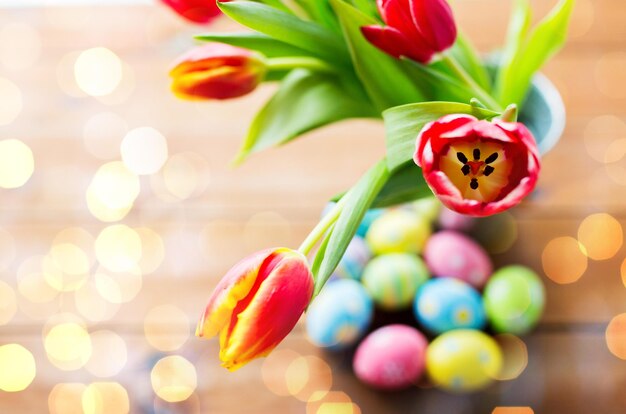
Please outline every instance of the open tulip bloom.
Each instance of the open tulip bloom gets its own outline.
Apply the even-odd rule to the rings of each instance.
[[[172,70],[172,90],[183,99],[231,99],[250,93],[262,82],[276,82],[279,87],[253,120],[234,163],[241,163],[253,153],[289,142],[310,131],[345,119],[362,118],[381,119],[385,124],[386,154],[350,189],[335,198],[335,208],[322,219],[300,246],[299,251],[279,248],[254,254],[233,268],[215,290],[198,328],[198,336],[220,335],[222,363],[231,370],[271,351],[293,327],[310,301],[319,293],[341,258],[368,208],[385,207],[433,195],[455,212],[476,216],[493,215],[516,205],[535,188],[540,170],[540,156],[532,131],[517,120],[518,107],[522,114],[534,75],[564,45],[574,0],[556,0],[551,12],[531,28],[530,0],[515,0],[506,41],[499,51],[483,60],[455,23],[453,10],[445,0],[231,0],[216,3],[225,15],[253,30],[240,33],[213,33],[198,35],[197,40],[209,42],[181,56]],[[202,1],[166,1],[181,13],[195,8]],[[309,266],[305,259],[318,246]],[[195,20],[208,20],[210,11],[206,12]]]

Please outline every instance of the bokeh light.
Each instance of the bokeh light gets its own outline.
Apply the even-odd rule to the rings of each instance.
[[[47,283],[55,289],[62,292],[75,291],[83,286],[89,275],[90,266],[89,259],[84,251],[77,246],[71,243],[62,243],[53,245],[48,255],[44,258],[43,265],[44,276]]]
[[[125,225],[112,225],[103,229],[96,238],[95,245],[96,256],[100,264],[105,268],[113,272],[126,272],[136,269],[142,256],[142,246],[141,239],[135,230]]]
[[[616,85],[622,85],[626,79],[623,71],[618,69],[626,66],[626,52],[621,51],[617,52],[606,53],[597,60],[595,70],[595,80],[599,90],[606,96],[613,99],[622,99],[626,98],[626,88],[616,87]]]
[[[122,63],[120,59],[115,53],[108,49],[103,47],[96,47],[84,51],[79,54],[74,64],[74,74],[76,83],[82,91],[89,95],[97,97],[110,94],[117,88],[121,81],[123,72]]]
[[[92,348],[92,353],[90,358],[85,367],[92,375],[102,378],[117,376],[127,364],[127,348],[126,343],[122,337],[116,333],[108,330],[101,330],[90,333]]]
[[[165,248],[163,240],[157,232],[147,227],[143,227],[134,229],[141,239],[142,251],[142,255],[138,265],[143,275],[151,274],[161,266],[165,257]]]
[[[528,351],[526,345],[521,339],[514,335],[508,334],[501,334],[494,337],[500,346],[503,356],[503,365],[501,370],[497,377],[498,380],[506,381],[518,378],[525,370],[528,364]]]
[[[38,31],[33,27],[23,23],[16,22],[4,24],[0,30],[0,63],[7,69],[16,71],[26,69],[32,66],[39,59],[41,48],[41,40]]]
[[[134,128],[126,134],[121,144],[121,156],[124,163],[129,170],[138,175],[148,175],[156,173],[162,168],[168,157],[168,148],[166,139],[160,132],[153,128],[149,127]]]
[[[6,324],[11,321],[15,314],[17,310],[17,301],[15,293],[11,286],[4,282],[5,281],[0,280],[0,326]]]
[[[573,11],[570,29],[569,30],[569,36],[572,38],[580,38],[589,32],[595,20],[595,9],[592,0],[577,0],[576,6]]]
[[[6,78],[0,77],[0,126],[7,125],[13,122],[21,112],[23,107],[23,102],[22,93],[18,87],[18,86]]]
[[[46,256],[36,255],[28,258],[21,263],[17,271],[17,285],[19,293],[31,302],[36,303],[43,303],[50,302],[58,296],[58,290],[54,289],[51,285],[47,283],[43,270],[43,263]]]
[[[21,187],[30,179],[34,171],[34,161],[33,154],[30,148],[21,141],[14,139],[0,140],[0,187],[9,189]],[[2,97],[1,82],[0,78],[0,95]],[[1,114],[2,109],[0,107],[0,118]]]
[[[18,344],[7,344],[0,346],[0,390],[7,392],[18,392],[27,388],[32,382],[36,375],[36,365],[34,357],[29,350]]]
[[[496,407],[492,412],[492,414],[534,414],[534,412],[532,408],[528,407]]]
[[[82,368],[87,362],[91,356],[92,351],[91,338],[85,327],[81,324],[74,322],[62,322],[57,324],[53,324],[50,328],[44,331],[44,346],[49,360],[60,369],[65,370],[74,370]]]
[[[619,359],[626,360],[626,313],[622,313],[614,317],[609,323],[606,329],[605,336],[607,346],[610,352]]]
[[[602,115],[594,118],[589,121],[584,131],[584,141],[587,152],[593,159],[599,162],[614,162],[620,160],[615,158],[617,153],[615,151],[615,145],[620,145],[619,143],[626,139],[626,123],[620,118],[614,115]]]
[[[332,386],[332,371],[326,362],[322,359],[313,355],[301,356],[292,361],[285,372],[287,387],[291,395],[302,401],[315,401],[321,399],[328,393]]]
[[[192,395],[197,386],[197,374],[194,366],[188,360],[181,356],[175,355],[171,355],[161,359],[156,363],[151,372],[151,381],[152,387],[157,396],[166,401],[171,402],[177,402],[186,400]]]
[[[261,374],[266,386],[270,391],[279,396],[290,396],[291,392],[287,380],[287,371],[293,362],[300,357],[300,354],[293,350],[289,349],[281,349],[273,351],[263,362]]]
[[[82,406],[82,397],[86,387],[83,383],[59,383],[53,387],[48,397],[48,407],[50,414],[84,414]]]
[[[77,310],[81,316],[90,321],[95,322],[101,322],[111,319],[119,310],[121,301],[119,300],[121,295],[116,286],[116,293],[110,294],[118,299],[117,301],[109,301],[101,294],[95,281],[90,280],[74,293],[74,302]]]
[[[126,167],[123,162],[115,161],[104,164],[100,167],[94,176],[87,190],[86,198],[89,210],[95,217],[103,221],[113,221],[118,220],[124,217],[132,207],[140,191],[140,185],[139,178],[129,170]]]
[[[10,233],[4,229],[0,228],[0,271],[6,270],[13,262],[15,258],[16,254],[16,250],[15,243],[14,239]]]
[[[189,317],[179,308],[174,305],[161,305],[151,309],[147,314],[144,320],[144,333],[147,341],[156,349],[162,351],[174,351],[182,347],[189,337],[191,328]]]
[[[151,177],[151,186],[156,195],[163,201],[172,202],[183,200],[202,194],[209,184],[210,180],[210,171],[209,166],[206,160],[197,154],[185,152],[173,155],[165,164],[159,175],[155,175]]]
[[[122,141],[128,130],[128,126],[125,120],[120,116],[114,113],[108,112],[103,112],[95,115],[88,119],[83,128],[83,143],[88,152],[99,159],[110,160],[118,158]]]
[[[96,271],[94,275],[94,280],[99,294],[109,302],[120,304],[129,302],[135,298],[140,291],[143,284],[143,279],[141,271],[138,267],[134,268],[124,272],[112,272],[101,268]]]
[[[318,400],[308,402],[306,408],[306,414],[361,414],[361,409],[346,393],[339,391],[331,391],[322,398]]]
[[[567,284],[576,282],[586,271],[588,264],[588,259],[585,251],[585,247],[578,242],[575,238],[569,237],[558,237],[551,240],[544,248],[542,255],[542,262],[544,271],[547,277],[559,284]]]
[[[82,407],[85,414],[126,414],[130,412],[129,396],[126,390],[121,384],[114,382],[97,382],[88,385],[82,395]]]
[[[604,260],[612,258],[619,250],[623,243],[623,233],[621,225],[618,220],[606,213],[593,214],[585,218],[581,223],[578,230],[578,241],[585,247],[585,251],[588,257],[594,260]]]

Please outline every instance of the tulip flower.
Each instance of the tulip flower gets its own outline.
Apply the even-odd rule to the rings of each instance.
[[[368,26],[362,27],[362,32],[368,41],[380,49],[397,58],[404,56],[425,64],[429,63],[437,53],[443,52],[452,46],[456,40],[457,30],[450,7],[445,0],[378,0],[377,3],[380,14],[386,26]]]
[[[262,56],[249,50],[218,43],[210,43],[195,48],[181,56],[169,74],[174,79],[171,88],[175,95],[182,99],[194,100],[217,99],[229,99],[245,95],[254,90],[263,79],[267,70]]]
[[[207,24],[221,14],[221,12],[217,5],[216,0],[161,0],[182,17],[192,22],[200,24]]]
[[[253,359],[268,355],[294,327],[312,298],[314,282],[305,257],[299,252],[285,248],[279,248],[260,251],[242,260],[227,273],[214,290],[196,332],[198,337],[211,337],[219,334],[220,346],[220,357],[223,366],[232,371],[236,370]]]
[[[414,159],[415,163],[422,168],[425,180],[438,198],[449,208],[460,213],[475,216],[486,216],[498,213],[516,205],[535,187],[540,169],[539,155],[535,140],[530,132],[523,124],[496,120],[492,122],[477,119],[468,115],[448,115],[425,126],[417,138]]]

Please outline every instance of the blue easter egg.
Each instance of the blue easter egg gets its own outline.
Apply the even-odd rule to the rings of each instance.
[[[372,209],[367,211],[357,230],[357,235],[364,238],[373,222],[377,219],[384,213],[385,209]]]
[[[456,329],[482,329],[486,324],[486,316],[482,299],[478,291],[466,283],[454,278],[439,278],[430,280],[419,289],[414,302],[414,313],[419,322],[432,333],[439,334]]]
[[[360,236],[355,236],[348,246],[345,253],[333,274],[333,276],[357,280],[360,280],[364,269],[372,256],[369,248],[364,240]]]
[[[359,282],[349,279],[342,279],[327,285],[309,307],[306,316],[306,330],[309,338],[315,345],[333,350],[340,350],[355,344],[361,336],[365,333],[369,326],[373,315],[374,307],[372,299],[365,289]]]

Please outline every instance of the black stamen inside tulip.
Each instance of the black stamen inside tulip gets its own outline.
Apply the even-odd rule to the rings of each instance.
[[[498,152],[491,154],[485,161],[486,164],[490,164],[494,162],[498,159]]]
[[[475,161],[481,160],[480,159],[481,155],[480,149],[477,148],[473,150],[473,156]]]
[[[489,176],[495,171],[495,168],[489,165],[485,167],[483,174],[488,177]]]
[[[461,152],[457,152],[457,158],[461,163],[466,164],[468,161],[467,157]]]
[[[464,176],[466,176],[470,173],[471,169],[469,165],[465,164],[461,169],[462,172]]]
[[[470,183],[470,185],[471,189],[475,190],[478,189],[479,185],[478,180],[475,178],[473,178]]]

